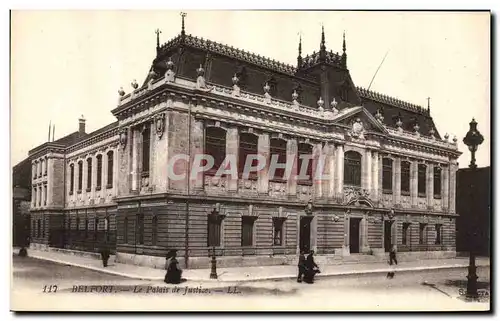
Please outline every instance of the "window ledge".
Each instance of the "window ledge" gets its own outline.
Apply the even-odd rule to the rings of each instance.
[[[441,199],[441,195],[434,195],[434,199]]]
[[[73,191],[69,191],[69,195],[73,195]]]
[[[382,192],[384,194],[393,194],[393,190],[391,189],[392,190],[388,189],[383,189]]]
[[[100,191],[101,190],[101,186],[96,186],[96,191]]]
[[[114,187],[113,186],[112,184],[107,184],[106,187],[106,189],[110,189]]]
[[[408,191],[401,191],[401,195],[406,196],[410,196],[410,192]]]
[[[146,178],[144,177],[149,177],[149,171],[145,171],[141,173],[141,177]]]
[[[417,196],[422,198],[426,197],[426,193],[419,192],[417,195]]]
[[[86,188],[86,192],[91,192],[91,188]]]
[[[82,190],[78,190],[77,193],[80,194],[82,193]]]
[[[311,186],[313,185],[312,181],[303,180],[301,181],[297,181],[297,185],[310,186]]]

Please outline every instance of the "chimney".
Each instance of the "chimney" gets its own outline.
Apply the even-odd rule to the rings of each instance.
[[[85,119],[83,115],[81,115],[81,117],[79,119],[79,133],[81,134],[85,134]]]

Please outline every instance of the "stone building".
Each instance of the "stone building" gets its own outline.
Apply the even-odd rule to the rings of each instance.
[[[12,206],[12,228],[13,246],[27,246],[29,235],[30,237],[30,211],[31,189],[31,180],[30,175],[31,171],[30,167],[31,163],[28,157],[13,167]]]
[[[355,86],[347,67],[347,49],[344,37],[341,54],[326,50],[324,30],[319,40],[319,51],[302,57],[300,42],[296,67],[185,33],[183,20],[181,34],[162,45],[157,37],[156,55],[143,85],[133,82],[131,93],[119,90],[118,106],[111,111],[118,121],[88,135],[83,128],[60,141],[47,143],[30,152],[33,165],[32,220],[34,246],[64,247],[92,251],[105,243],[116,249],[117,261],[162,267],[167,249],[177,248],[181,263],[191,268],[208,266],[210,252],[215,251],[221,266],[280,264],[294,262],[299,251],[315,250],[321,260],[383,258],[392,242],[402,255],[418,258],[455,256],[455,186],[458,152],[456,141],[438,133],[428,109]],[[168,174],[173,158],[186,154],[191,161],[198,154],[213,155],[217,168],[228,155],[236,155],[238,175],[217,176],[213,171],[200,172],[194,179],[173,179]],[[274,154],[278,164],[290,166],[292,175],[302,168],[302,155],[311,155],[312,160],[303,168],[310,178],[301,180],[269,174],[269,161]],[[266,161],[266,167],[247,176],[241,175],[246,156],[260,154]],[[193,162],[174,162],[177,173],[190,172]],[[320,158],[325,160],[323,171],[329,179],[314,179]]]

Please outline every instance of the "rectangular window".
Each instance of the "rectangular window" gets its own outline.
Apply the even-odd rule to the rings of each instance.
[[[427,239],[426,238],[426,232],[427,230],[426,225],[428,225],[424,223],[420,223],[419,230],[419,244],[421,245],[426,244]]]
[[[136,231],[137,239],[137,244],[141,244],[140,245],[144,244],[144,215],[145,214],[141,213],[137,215]]]
[[[38,188],[34,187],[33,197],[34,201],[34,207],[38,206],[37,205],[37,189]]]
[[[423,164],[418,164],[418,196],[421,197],[425,197],[426,195],[426,176],[427,166]]]
[[[408,242],[410,238],[408,234],[409,234],[410,228],[410,223],[403,223],[402,240],[402,244],[405,245],[409,245],[409,242]]]
[[[100,190],[102,185],[102,155],[100,154],[98,155],[97,156],[97,169],[96,186],[96,190]]]
[[[208,215],[207,222],[208,230],[207,245],[210,247],[216,247],[221,246],[221,224],[222,220],[221,217],[222,216],[210,214],[212,215]]]
[[[124,232],[123,237],[123,241],[126,244],[128,244],[128,219],[126,216],[124,219],[123,234]]]
[[[151,242],[152,246],[156,246],[157,244],[158,219],[158,218],[155,214],[152,219]]]
[[[402,160],[401,165],[401,194],[404,195],[409,195],[410,193],[410,163]]]
[[[44,198],[44,206],[48,205],[47,204],[47,184],[44,184],[43,188]]]
[[[441,198],[441,179],[442,169],[439,167],[435,166],[434,169],[433,186],[434,194],[434,198]]]
[[[385,193],[392,194],[392,176],[393,164],[393,160],[388,158],[383,158],[383,177],[382,182],[383,192]]]
[[[149,175],[150,165],[150,127],[149,123],[145,123],[144,126],[142,133],[142,174],[145,175]]]
[[[278,218],[273,218],[273,244],[276,246],[282,246],[283,244],[283,231],[284,219]]]
[[[442,224],[436,224],[435,227],[436,231],[436,235],[435,244],[438,245],[442,244]]]
[[[253,246],[253,232],[255,217],[250,217],[244,216],[242,217],[241,236],[241,246]]]

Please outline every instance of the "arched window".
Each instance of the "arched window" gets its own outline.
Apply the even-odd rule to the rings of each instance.
[[[151,239],[151,243],[154,247],[155,246],[157,245],[157,240],[158,222],[158,218],[155,214],[155,216],[153,216],[152,221]]]
[[[353,151],[349,151],[344,154],[344,184],[354,186],[361,186],[361,154],[357,152]]]
[[[107,170],[107,188],[112,188],[113,186],[113,173],[114,165],[113,167],[114,161],[113,159],[114,153],[113,151],[108,151],[107,156],[108,167]]]
[[[74,169],[74,164],[70,164],[70,195],[73,194],[74,190],[74,176],[75,172]]]
[[[270,180],[279,181],[285,180],[288,178],[284,177],[287,157],[287,142],[282,139],[270,139],[270,156],[271,154],[270,163],[272,158],[276,158],[276,163],[277,165],[274,172],[274,176],[269,178]]]
[[[92,158],[88,158],[87,161],[87,187],[86,191],[89,192],[91,191],[92,181]]]
[[[298,180],[297,184],[308,185],[312,185],[312,167],[313,169],[312,153],[313,149],[312,145],[304,143],[298,143],[297,164],[297,175],[305,176],[305,178]],[[302,168],[303,166],[307,166],[303,169]]]
[[[434,168],[433,182],[433,186],[434,198],[441,198],[441,174],[442,170],[440,167],[436,166]]]
[[[383,192],[391,194],[392,192],[392,176],[393,160],[389,158],[383,158],[382,162],[383,172],[382,182]]]
[[[246,162],[250,155],[254,157],[251,164],[255,167],[258,165],[258,161],[256,157],[258,153],[258,138],[256,135],[248,133],[241,133],[240,136],[239,149],[238,172],[240,177],[242,177]],[[257,171],[255,170],[248,173],[250,179],[257,179]]]
[[[401,179],[400,177],[401,183],[401,194],[404,195],[409,195],[410,193],[410,162],[404,161],[402,161],[401,164]]]
[[[420,197],[424,197],[426,193],[426,174],[427,166],[423,164],[418,164],[418,196]]]
[[[97,161],[97,165],[96,190],[101,190],[102,184],[102,155],[100,154],[99,153],[96,157]]]
[[[80,161],[78,163],[78,193],[81,193],[82,189],[83,179],[83,163],[84,162]]]
[[[217,127],[207,127],[205,133],[205,154],[209,155],[214,159],[214,164],[212,168],[207,172],[210,174],[215,174],[222,164],[226,156],[226,132],[224,129]]]

